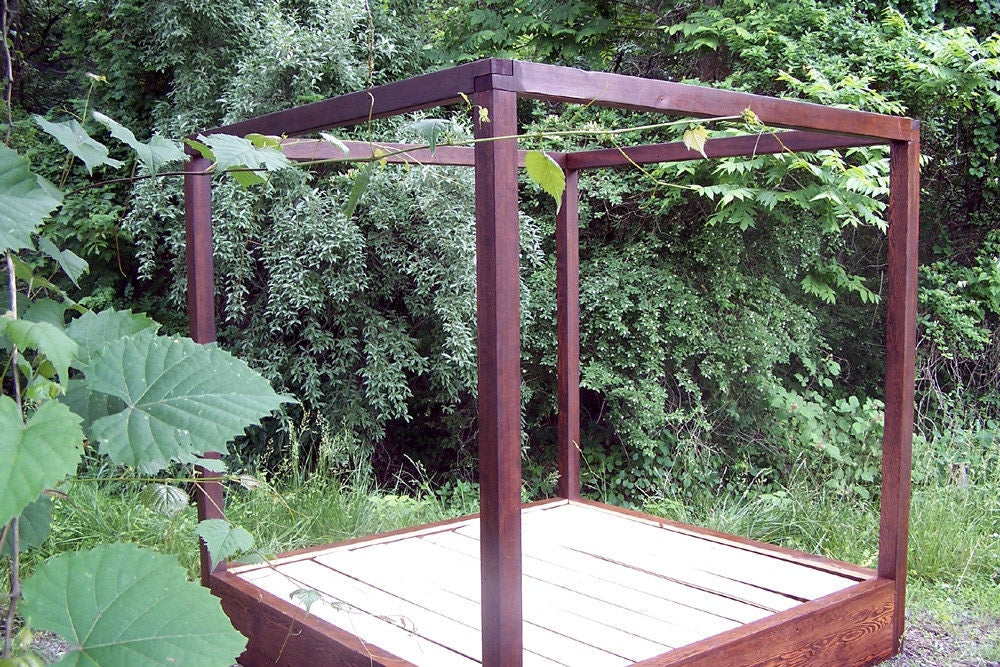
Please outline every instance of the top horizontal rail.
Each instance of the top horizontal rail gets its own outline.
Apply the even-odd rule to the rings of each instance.
[[[461,100],[461,93],[471,95],[476,90],[476,79],[484,76],[510,74],[513,61],[491,59],[477,61],[356,92],[265,115],[206,131],[202,134],[221,133],[242,136],[253,133],[269,135],[295,136],[332,128],[356,125],[372,120],[423,109],[455,103]]]
[[[728,90],[600,72],[590,72],[567,67],[498,59],[488,59],[434,72],[212,129],[204,133],[224,133],[242,136],[252,133],[295,136],[332,128],[349,126],[413,111],[456,103],[478,90],[500,89],[541,100],[608,106],[702,118],[738,116],[749,108],[764,124],[774,127],[879,139],[910,141],[918,136],[917,122],[912,119],[815,104],[797,100],[776,98]]]
[[[599,72],[591,72],[565,67],[515,61],[509,88],[524,96],[543,100],[608,106],[697,117],[738,116],[750,108],[765,125],[790,129],[819,131],[890,140],[911,140],[917,137],[915,121],[907,118],[825,106],[802,101],[769,97],[728,90]]]

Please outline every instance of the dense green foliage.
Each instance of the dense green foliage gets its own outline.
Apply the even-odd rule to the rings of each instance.
[[[188,348],[171,358],[174,337],[153,335],[151,321],[114,311],[149,311],[171,335],[186,329],[181,179],[153,174],[178,165],[180,135],[481,57],[514,57],[757,92],[916,118],[921,122],[922,170],[913,569],[918,580],[995,582],[1000,440],[1000,33],[996,1],[818,0],[667,2],[436,0],[224,0],[207,4],[190,0],[31,0],[11,14],[11,124],[0,118],[4,134],[0,241],[13,255],[18,317],[0,319],[4,360],[15,347],[29,350],[28,360],[6,366],[0,408],[3,456],[31,474],[3,481],[2,522],[18,514],[30,569],[69,545],[86,547],[133,530],[193,565],[193,519],[178,486],[101,482],[94,503],[120,496],[113,521],[80,511],[89,501],[36,500],[38,491],[74,474],[81,453],[52,443],[94,437],[81,468],[93,478],[116,478],[128,467],[171,476],[275,405],[261,382],[219,352]],[[875,148],[720,160],[586,173],[581,178],[581,328],[584,482],[588,494],[870,565],[880,468],[887,152]],[[265,552],[475,509],[475,294],[471,175],[467,170],[362,164],[286,170],[276,153],[208,139],[220,172],[244,148],[269,172],[214,180],[219,342],[300,402],[251,431],[228,450],[230,467],[278,479],[277,496],[246,476],[232,518],[263,512],[270,517],[250,529]],[[554,486],[555,380],[554,208],[550,196],[526,178],[521,186],[524,496],[549,494]],[[522,102],[519,121],[538,148],[566,149],[681,139],[688,125],[606,134],[663,120],[628,112]],[[217,385],[244,385],[259,407],[216,424],[197,419],[183,390],[168,397],[185,420],[151,428],[143,448],[124,437],[160,409],[147,390],[158,366],[186,369],[222,362]],[[457,141],[469,136],[469,108],[457,107],[341,131],[339,136],[381,140]],[[245,549],[251,537],[222,521],[196,529],[210,543]],[[373,470],[381,483],[402,478],[420,488],[421,501],[370,493]],[[749,118],[705,125],[711,137],[760,128]],[[10,397],[12,377],[25,379],[25,414]],[[950,515],[959,519],[945,540],[933,536]],[[99,326],[79,312],[106,308]],[[36,174],[57,184],[67,197],[37,183]],[[57,546],[45,543],[51,511]]]
[[[923,171],[919,435],[943,452],[956,432],[963,443],[981,443],[999,416],[993,390],[998,317],[997,226],[1000,38],[986,32],[997,11],[987,2],[951,7],[739,0],[705,3],[432,3],[279,2],[262,9],[238,0],[209,6],[164,0],[146,22],[137,4],[75,3],[53,22],[57,8],[42,3],[23,39],[33,46],[22,67],[50,80],[55,63],[76,74],[88,67],[107,77],[91,97],[136,126],[177,134],[414,74],[432,63],[504,55],[673,79],[697,78],[721,86],[916,117],[923,123]],[[589,488],[626,502],[677,492],[690,498],[726,486],[778,484],[803,459],[824,484],[868,498],[875,490],[881,410],[881,319],[886,162],[883,150],[737,159],[584,175],[581,237],[586,478]],[[435,474],[473,470],[475,385],[471,209],[469,176],[457,171],[369,167],[276,175],[270,188],[254,193],[221,183],[215,194],[222,341],[301,399],[313,432],[336,432],[356,463],[376,454],[394,470],[411,458]],[[151,308],[170,328],[181,329],[184,286],[179,183],[144,180],[132,188],[126,205],[107,188],[85,194],[89,218],[66,216],[52,230],[94,263],[104,298]],[[526,472],[533,486],[550,484],[554,407],[554,306],[550,203],[525,187],[523,273]],[[521,124],[538,131],[619,129],[648,121],[633,114],[524,104]],[[288,431],[275,423],[247,440],[242,459],[276,466]],[[42,90],[74,91],[24,80],[21,104],[42,111],[54,102]],[[363,137],[413,138],[404,123],[360,128]],[[678,139],[680,127],[627,135],[618,141]],[[358,209],[344,205],[357,179],[371,179]],[[585,140],[550,138],[547,146],[608,145],[596,135]],[[975,445],[958,459],[991,455],[990,445]],[[131,239],[137,261],[113,253]]]

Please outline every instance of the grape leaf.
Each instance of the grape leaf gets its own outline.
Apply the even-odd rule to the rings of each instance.
[[[89,266],[88,262],[69,250],[60,250],[54,243],[44,236],[38,238],[38,249],[57,262],[64,272],[77,287],[79,287],[78,280],[82,274],[89,270]]]
[[[190,502],[190,498],[185,490],[169,484],[156,483],[146,485],[140,495],[140,500],[153,511],[168,517],[174,516],[188,506]]]
[[[34,115],[34,119],[41,129],[55,138],[69,151],[84,162],[89,174],[92,174],[94,168],[101,166],[121,167],[125,163],[109,157],[107,147],[90,137],[84,128],[75,119],[59,122],[52,122],[39,115]]]
[[[31,236],[35,232],[44,219],[62,202],[62,193],[45,179],[32,173],[26,160],[15,151],[0,144],[0,252],[34,247]]]
[[[18,515],[46,488],[55,484],[75,470],[82,456],[83,433],[80,427],[80,417],[72,413],[65,405],[52,401],[45,401],[25,424],[20,416],[17,405],[10,397],[0,395],[0,490],[0,525],[5,524]]]
[[[8,320],[5,327],[8,338],[16,345],[22,349],[32,348],[43,354],[52,364],[60,378],[65,383],[68,379],[68,369],[77,351],[78,345],[58,327],[48,322],[34,322],[18,319]]]
[[[23,599],[20,610],[33,627],[57,633],[73,647],[59,664],[75,667],[97,665],[129,665],[133,667],[150,667],[170,664],[229,667],[244,649],[247,640],[235,630],[208,589],[187,580],[185,571],[173,557],[125,544],[109,544],[84,551],[68,552],[44,561],[23,585]]]
[[[254,540],[251,534],[242,527],[235,526],[223,519],[210,519],[199,522],[196,533],[204,540],[213,564],[228,559],[232,556],[252,549],[254,545]]]
[[[683,143],[690,150],[699,152],[703,157],[707,158],[704,148],[708,137],[708,130],[702,125],[697,125],[686,129],[682,136]]]
[[[246,138],[222,134],[213,134],[208,136],[199,136],[199,140],[210,147],[219,170],[231,170],[230,174],[244,187],[265,181],[256,171],[241,171],[240,169],[275,171],[288,167],[292,164],[279,149],[271,147],[259,148]]]
[[[165,138],[158,134],[153,135],[148,143],[144,143],[137,140],[133,132],[104,114],[93,112],[94,119],[106,126],[110,131],[111,136],[123,142],[134,150],[137,158],[151,173],[155,173],[166,164],[184,160],[185,156],[179,143]]]
[[[46,494],[40,494],[37,499],[27,505],[20,514],[18,523],[19,531],[19,552],[41,545],[49,534],[52,516],[52,501]],[[9,535],[0,550],[0,557],[12,556],[12,541]]]
[[[131,335],[146,329],[157,330],[160,325],[142,313],[133,313],[127,310],[116,311],[106,310],[98,312],[89,311],[71,322],[66,329],[66,334],[79,344],[72,367],[83,370],[104,346],[121,337]]]
[[[565,175],[562,169],[550,156],[538,151],[530,151],[525,154],[525,166],[528,177],[538,185],[555,200],[557,213],[561,206],[563,194],[565,190]]]
[[[453,129],[453,122],[446,119],[428,118],[411,123],[409,127],[427,142],[430,153],[432,156],[440,139]]]
[[[171,461],[210,451],[225,452],[228,442],[285,402],[294,401],[290,397],[277,395],[265,379],[240,360],[217,347],[200,345],[187,338],[159,336],[146,329],[132,336],[120,338],[101,350],[85,371],[86,381],[92,390],[119,398],[127,404],[122,411],[97,420],[92,426],[92,437],[99,441],[101,450],[115,462],[138,467],[144,472],[157,472]]]

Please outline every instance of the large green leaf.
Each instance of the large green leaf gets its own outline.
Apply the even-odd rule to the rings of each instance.
[[[528,151],[525,155],[525,167],[528,176],[556,201],[557,212],[561,206],[563,194],[565,190],[565,175],[562,169],[550,156],[538,151]]]
[[[155,173],[166,164],[184,160],[185,156],[179,143],[165,138],[158,134],[154,135],[147,144],[137,140],[133,132],[104,114],[93,112],[94,119],[108,127],[112,136],[131,147],[135,152],[138,159],[151,173]]]
[[[98,545],[91,550],[65,553],[45,561],[23,585],[22,613],[35,628],[54,632],[70,643],[72,648],[59,664],[71,666],[127,665],[133,667],[172,665],[230,666],[244,649],[247,640],[235,630],[208,589],[188,580],[175,558],[124,544]]]
[[[34,247],[31,236],[42,222],[62,202],[62,194],[49,182],[31,172],[27,161],[15,151],[0,144],[0,252]]]
[[[94,168],[101,166],[121,167],[123,163],[108,156],[108,151],[107,147],[93,139],[80,124],[79,122],[73,119],[60,122],[52,122],[36,114],[34,118],[37,124],[46,132],[58,140],[60,144],[85,163],[88,173],[92,174]]]
[[[285,402],[293,400],[276,394],[265,379],[240,360],[214,346],[199,345],[187,338],[158,336],[147,330],[133,336],[121,338],[102,350],[84,372],[92,390],[117,397],[126,403],[125,410],[94,422],[92,433],[102,449],[114,462],[135,466],[146,472],[161,470],[170,460],[187,459],[192,454],[210,451],[225,452],[228,442]]]
[[[68,368],[77,351],[78,345],[58,327],[48,322],[34,322],[18,319],[6,321],[6,333],[8,337],[14,344],[23,349],[30,348],[42,352],[53,366],[63,382],[68,381]]]
[[[427,142],[429,151],[432,155],[441,138],[447,136],[453,129],[455,125],[452,121],[444,119],[434,118],[427,118],[412,123],[408,126]]]
[[[66,392],[57,399],[65,405],[74,413],[82,418],[81,428],[87,437],[92,439],[93,424],[101,418],[117,413],[124,409],[125,404],[120,398],[99,392],[93,391],[85,380],[73,378],[66,386]]]
[[[283,169],[292,164],[280,150],[269,146],[259,147],[246,138],[222,134],[215,134],[207,136],[199,136],[200,141],[210,146],[219,170],[230,170],[231,175],[244,187],[265,181],[256,171],[240,171],[241,168],[271,171]]]
[[[43,236],[38,238],[38,249],[57,262],[64,272],[77,287],[79,287],[78,280],[82,274],[89,270],[89,264],[83,259],[71,251],[66,249],[61,250],[50,240]]]
[[[223,519],[211,519],[201,521],[197,527],[197,533],[204,541],[213,564],[250,550],[254,545],[254,539],[248,531],[241,527],[235,526]]]
[[[146,329],[157,330],[160,325],[142,313],[135,314],[127,310],[116,311],[106,310],[98,312],[89,311],[71,322],[66,329],[66,334],[79,345],[72,366],[82,370],[90,363],[92,357],[105,346],[122,337],[132,335]]]
[[[21,513],[28,504],[34,501],[45,488],[54,485],[76,469],[82,454],[83,433],[80,427],[80,418],[63,405],[53,401],[44,402],[25,424],[20,416],[17,405],[10,397],[0,395],[0,490],[0,526]]]
[[[20,514],[18,523],[19,543],[19,552],[36,547],[42,544],[49,534],[52,515],[52,501],[47,495],[42,494],[34,501],[28,504],[26,508]],[[12,540],[9,536],[0,549],[0,557],[12,556]]]
[[[64,327],[65,315],[67,308],[66,304],[57,302],[51,299],[43,298],[32,302],[30,306],[24,311],[18,311],[24,313],[20,316],[25,320],[33,322],[47,322],[60,328]]]

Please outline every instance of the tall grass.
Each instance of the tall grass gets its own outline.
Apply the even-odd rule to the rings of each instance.
[[[645,504],[646,511],[669,518],[870,567],[877,566],[879,511],[878,502],[866,502],[837,495],[825,489],[794,482],[784,490],[740,497],[720,497],[711,505],[694,507],[669,499],[658,499]],[[1000,486],[985,484],[965,486],[945,483],[913,487],[910,518],[909,579],[923,591],[938,589],[950,595],[972,600],[977,605],[1000,612]]]

